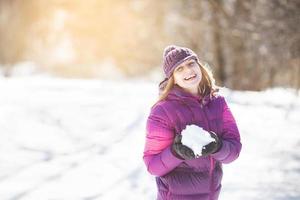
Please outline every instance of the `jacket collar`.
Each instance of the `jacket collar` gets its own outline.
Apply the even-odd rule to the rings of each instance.
[[[183,103],[196,102],[199,104],[199,103],[203,106],[207,105],[210,101],[212,98],[212,96],[211,95],[207,95],[204,97],[199,96],[201,95],[195,95],[185,90],[179,86],[175,84],[168,94],[168,98],[171,99],[175,99],[181,101],[183,101]]]

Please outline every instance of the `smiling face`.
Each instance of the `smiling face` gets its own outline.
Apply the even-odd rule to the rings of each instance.
[[[193,94],[197,95],[198,93],[198,87],[200,82],[202,78],[202,75],[200,67],[194,59],[190,59],[177,66],[175,69],[173,73],[174,79],[174,83],[181,87],[187,91]]]

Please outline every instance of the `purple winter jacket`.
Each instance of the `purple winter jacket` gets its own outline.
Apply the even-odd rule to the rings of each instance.
[[[153,107],[147,120],[146,131],[146,139],[143,159],[146,165],[148,172],[155,176],[158,191],[157,196],[157,200],[217,200],[220,192],[222,176],[222,163],[229,163],[238,158],[241,148],[239,131],[234,118],[223,96],[217,96],[201,98],[183,90],[179,86],[175,85],[171,90],[166,99],[160,102]],[[171,145],[176,134],[180,134],[185,127],[190,124],[194,124],[199,126],[208,131],[214,131],[222,141],[222,146],[219,151],[211,155],[185,161],[177,158],[171,152]]]

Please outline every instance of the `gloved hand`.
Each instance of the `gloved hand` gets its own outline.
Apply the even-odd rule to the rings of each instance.
[[[182,139],[182,135],[181,134],[177,134],[175,138],[171,147],[171,151],[173,155],[180,159],[187,160],[194,159],[195,157],[195,155],[192,149],[187,146],[182,144],[181,139]]]
[[[218,151],[222,146],[222,142],[217,135],[217,134],[211,131],[209,131],[209,135],[210,133],[211,137],[215,139],[215,141],[211,142],[208,144],[204,146],[203,145],[202,152],[202,156],[206,156],[214,153]]]

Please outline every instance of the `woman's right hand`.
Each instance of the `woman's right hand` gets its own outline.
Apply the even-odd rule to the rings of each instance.
[[[196,158],[196,157],[192,149],[187,146],[182,144],[181,139],[182,139],[182,135],[181,134],[177,134],[173,142],[171,149],[173,155],[180,159],[187,160],[193,159]]]

